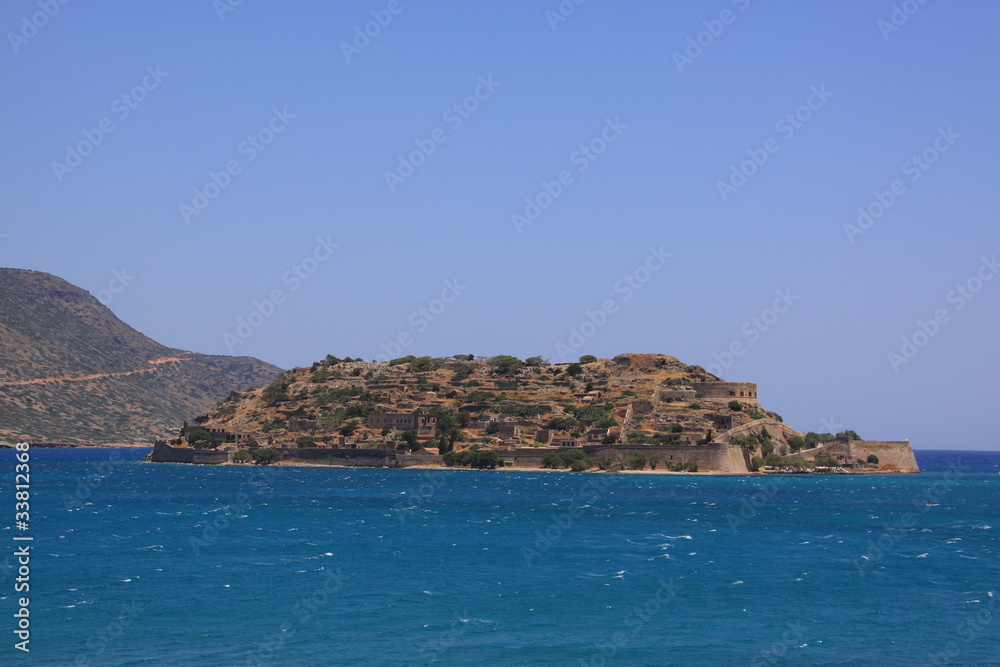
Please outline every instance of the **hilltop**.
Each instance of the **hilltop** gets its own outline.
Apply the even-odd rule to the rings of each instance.
[[[176,433],[176,424],[207,409],[233,391],[271,382],[281,369],[253,358],[207,355],[166,347],[126,325],[91,294],[49,273],[15,269],[0,269],[0,441],[42,441],[82,445],[143,443]]]

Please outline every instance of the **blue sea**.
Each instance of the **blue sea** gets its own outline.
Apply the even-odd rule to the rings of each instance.
[[[0,663],[35,665],[594,665],[1000,665],[1000,453],[917,451],[921,475],[742,477],[531,472],[204,466],[143,463],[144,450],[35,450],[31,451],[30,520],[26,531],[14,526],[14,451],[0,451],[5,520],[0,538]],[[30,654],[15,649],[18,597],[30,596]],[[14,593],[18,570],[14,549],[30,543],[30,592]]]

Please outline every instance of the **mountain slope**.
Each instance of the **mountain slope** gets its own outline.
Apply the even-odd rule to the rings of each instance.
[[[198,414],[235,391],[271,382],[281,369],[253,358],[204,355],[166,347],[126,325],[89,293],[53,275],[34,271],[0,268],[0,441],[26,440],[82,444],[141,443],[175,433],[177,423]]]

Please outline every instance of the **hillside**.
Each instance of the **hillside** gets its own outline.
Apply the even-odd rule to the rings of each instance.
[[[262,444],[294,446],[303,435],[323,441],[355,444],[360,447],[394,447],[407,429],[386,427],[381,423],[365,424],[370,415],[408,414],[418,410],[436,421],[431,428],[415,429],[418,441],[428,446],[498,446],[530,446],[538,442],[553,443],[565,438],[598,443],[689,444],[711,440],[714,433],[765,417],[778,417],[759,408],[755,386],[745,382],[747,391],[739,410],[730,409],[728,400],[698,400],[694,386],[722,381],[698,366],[690,366],[666,355],[624,354],[611,359],[595,360],[589,363],[551,365],[538,358],[521,361],[511,357],[471,360],[461,355],[451,359],[413,358],[371,363],[333,358],[284,373],[273,385],[233,396],[197,421],[205,430],[241,435]]]
[[[34,271],[0,268],[0,442],[24,440],[80,444],[122,444],[150,442],[176,432],[176,424],[207,409],[233,391],[272,382],[281,369],[253,358],[206,355],[165,347],[128,326],[89,293],[53,275]]]

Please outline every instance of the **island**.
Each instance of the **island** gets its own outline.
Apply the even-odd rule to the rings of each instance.
[[[202,415],[178,427],[176,439],[157,441],[147,460],[170,463],[313,465],[404,468],[427,467],[505,468],[708,473],[717,474],[857,473],[919,473],[909,441],[870,441],[849,430],[834,434],[795,431],[778,413],[765,409],[758,400],[756,383],[725,381],[703,369],[662,354],[622,354],[606,360],[584,355],[578,362],[550,364],[541,357],[530,357],[457,355],[447,358],[406,356],[394,360],[369,362],[330,355],[309,367],[290,369],[267,386],[234,393]]]

